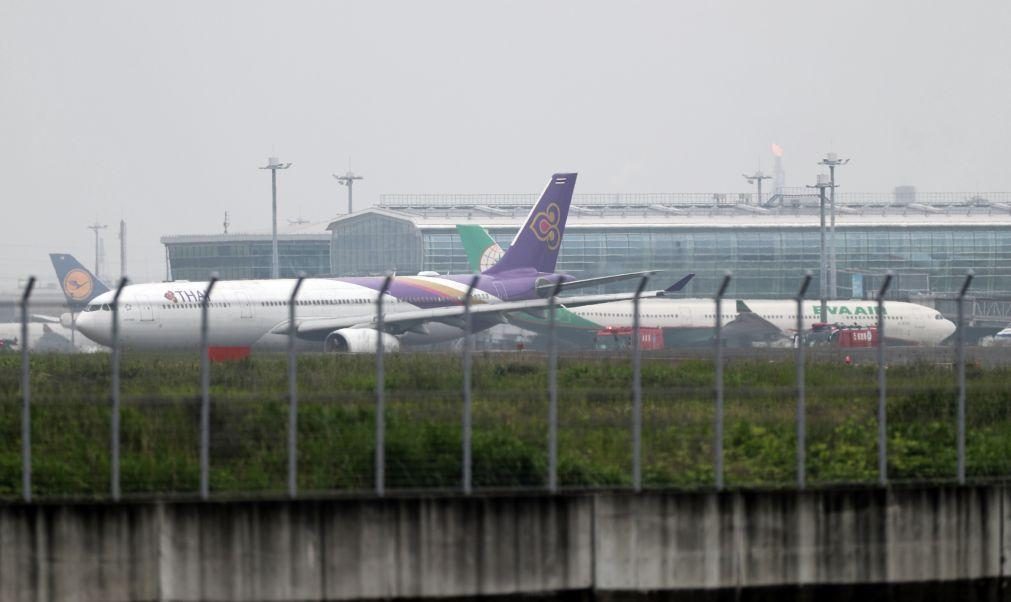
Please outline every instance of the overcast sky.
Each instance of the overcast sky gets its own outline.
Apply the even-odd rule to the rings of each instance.
[[[271,153],[295,165],[280,177],[280,217],[325,220],[342,208],[345,192],[330,176],[351,166],[367,178],[356,186],[356,201],[371,204],[381,193],[538,192],[554,170],[579,171],[578,192],[680,192],[749,190],[740,173],[771,166],[770,143],[784,147],[788,185],[814,182],[820,157],[831,149],[853,160],[839,175],[845,191],[885,191],[906,183],[925,191],[1011,191],[1011,2],[846,1],[532,2],[186,2],[3,0],[0,4],[0,178],[3,236],[0,240],[0,290],[31,272],[53,281],[47,252],[68,251],[93,264],[92,221],[106,223],[107,272],[119,273],[117,223],[129,223],[129,273],[137,282],[164,278],[163,234],[220,233],[223,212],[230,211],[233,231],[269,231],[270,175],[257,169]]]

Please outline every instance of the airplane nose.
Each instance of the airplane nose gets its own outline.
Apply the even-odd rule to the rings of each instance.
[[[943,344],[952,341],[952,338],[958,329],[956,325],[952,320],[944,319],[938,326],[939,335],[937,342],[934,344]]]
[[[76,323],[77,330],[94,342],[104,345],[108,345],[111,343],[109,326],[95,314],[109,313],[97,311],[95,312],[83,312],[79,314]]]

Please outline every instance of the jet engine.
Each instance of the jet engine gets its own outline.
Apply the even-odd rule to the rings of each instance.
[[[381,343],[384,352],[398,352],[401,344],[395,336],[368,328],[347,328],[334,331],[327,336],[324,342],[324,351],[329,352],[375,353]]]

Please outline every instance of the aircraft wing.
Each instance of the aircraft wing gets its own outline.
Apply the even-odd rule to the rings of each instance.
[[[736,309],[739,316],[723,326],[723,336],[732,339],[742,339],[751,341],[777,339],[789,336],[783,330],[751,310],[744,301],[738,300]]]
[[[446,322],[463,327],[464,309],[463,305],[384,313],[384,330],[403,333],[427,322]],[[296,329],[299,334],[306,334],[326,332],[347,328],[375,328],[377,316],[373,313],[352,316],[296,318]],[[534,299],[530,300],[488,304],[484,303],[476,303],[471,306],[471,315],[475,317],[500,315],[511,312],[545,309],[550,305],[550,299]],[[618,301],[628,301],[635,297],[634,293],[619,293],[576,296],[558,298],[557,307],[576,307]],[[275,334],[286,334],[289,328],[287,320],[274,327],[271,332]],[[642,298],[661,295],[662,291],[643,292]]]
[[[653,270],[651,271],[644,271],[605,276],[564,282],[560,287],[560,291],[582,288],[615,282],[634,279],[640,279],[646,276],[652,276],[658,272]],[[678,292],[694,277],[695,273],[690,273],[680,280],[673,284],[664,291],[668,293]],[[538,292],[550,294],[553,291],[555,284],[544,284],[537,287]]]
[[[60,324],[60,318],[58,317],[50,316],[42,314],[31,314],[30,320],[33,322],[49,323]]]
[[[573,280],[562,283],[558,290],[562,291],[583,288],[627,280],[634,279],[640,279],[645,276],[651,276],[655,274],[655,270],[644,271],[620,274],[577,280]],[[554,289],[556,285],[552,283],[539,285],[536,290],[541,293],[550,294]]]

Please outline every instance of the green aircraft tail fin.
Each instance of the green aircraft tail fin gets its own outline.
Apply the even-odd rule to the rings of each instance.
[[[483,272],[494,265],[502,256],[504,251],[483,226],[471,224],[458,224],[456,227],[468,259],[468,263],[471,269],[476,272]]]

